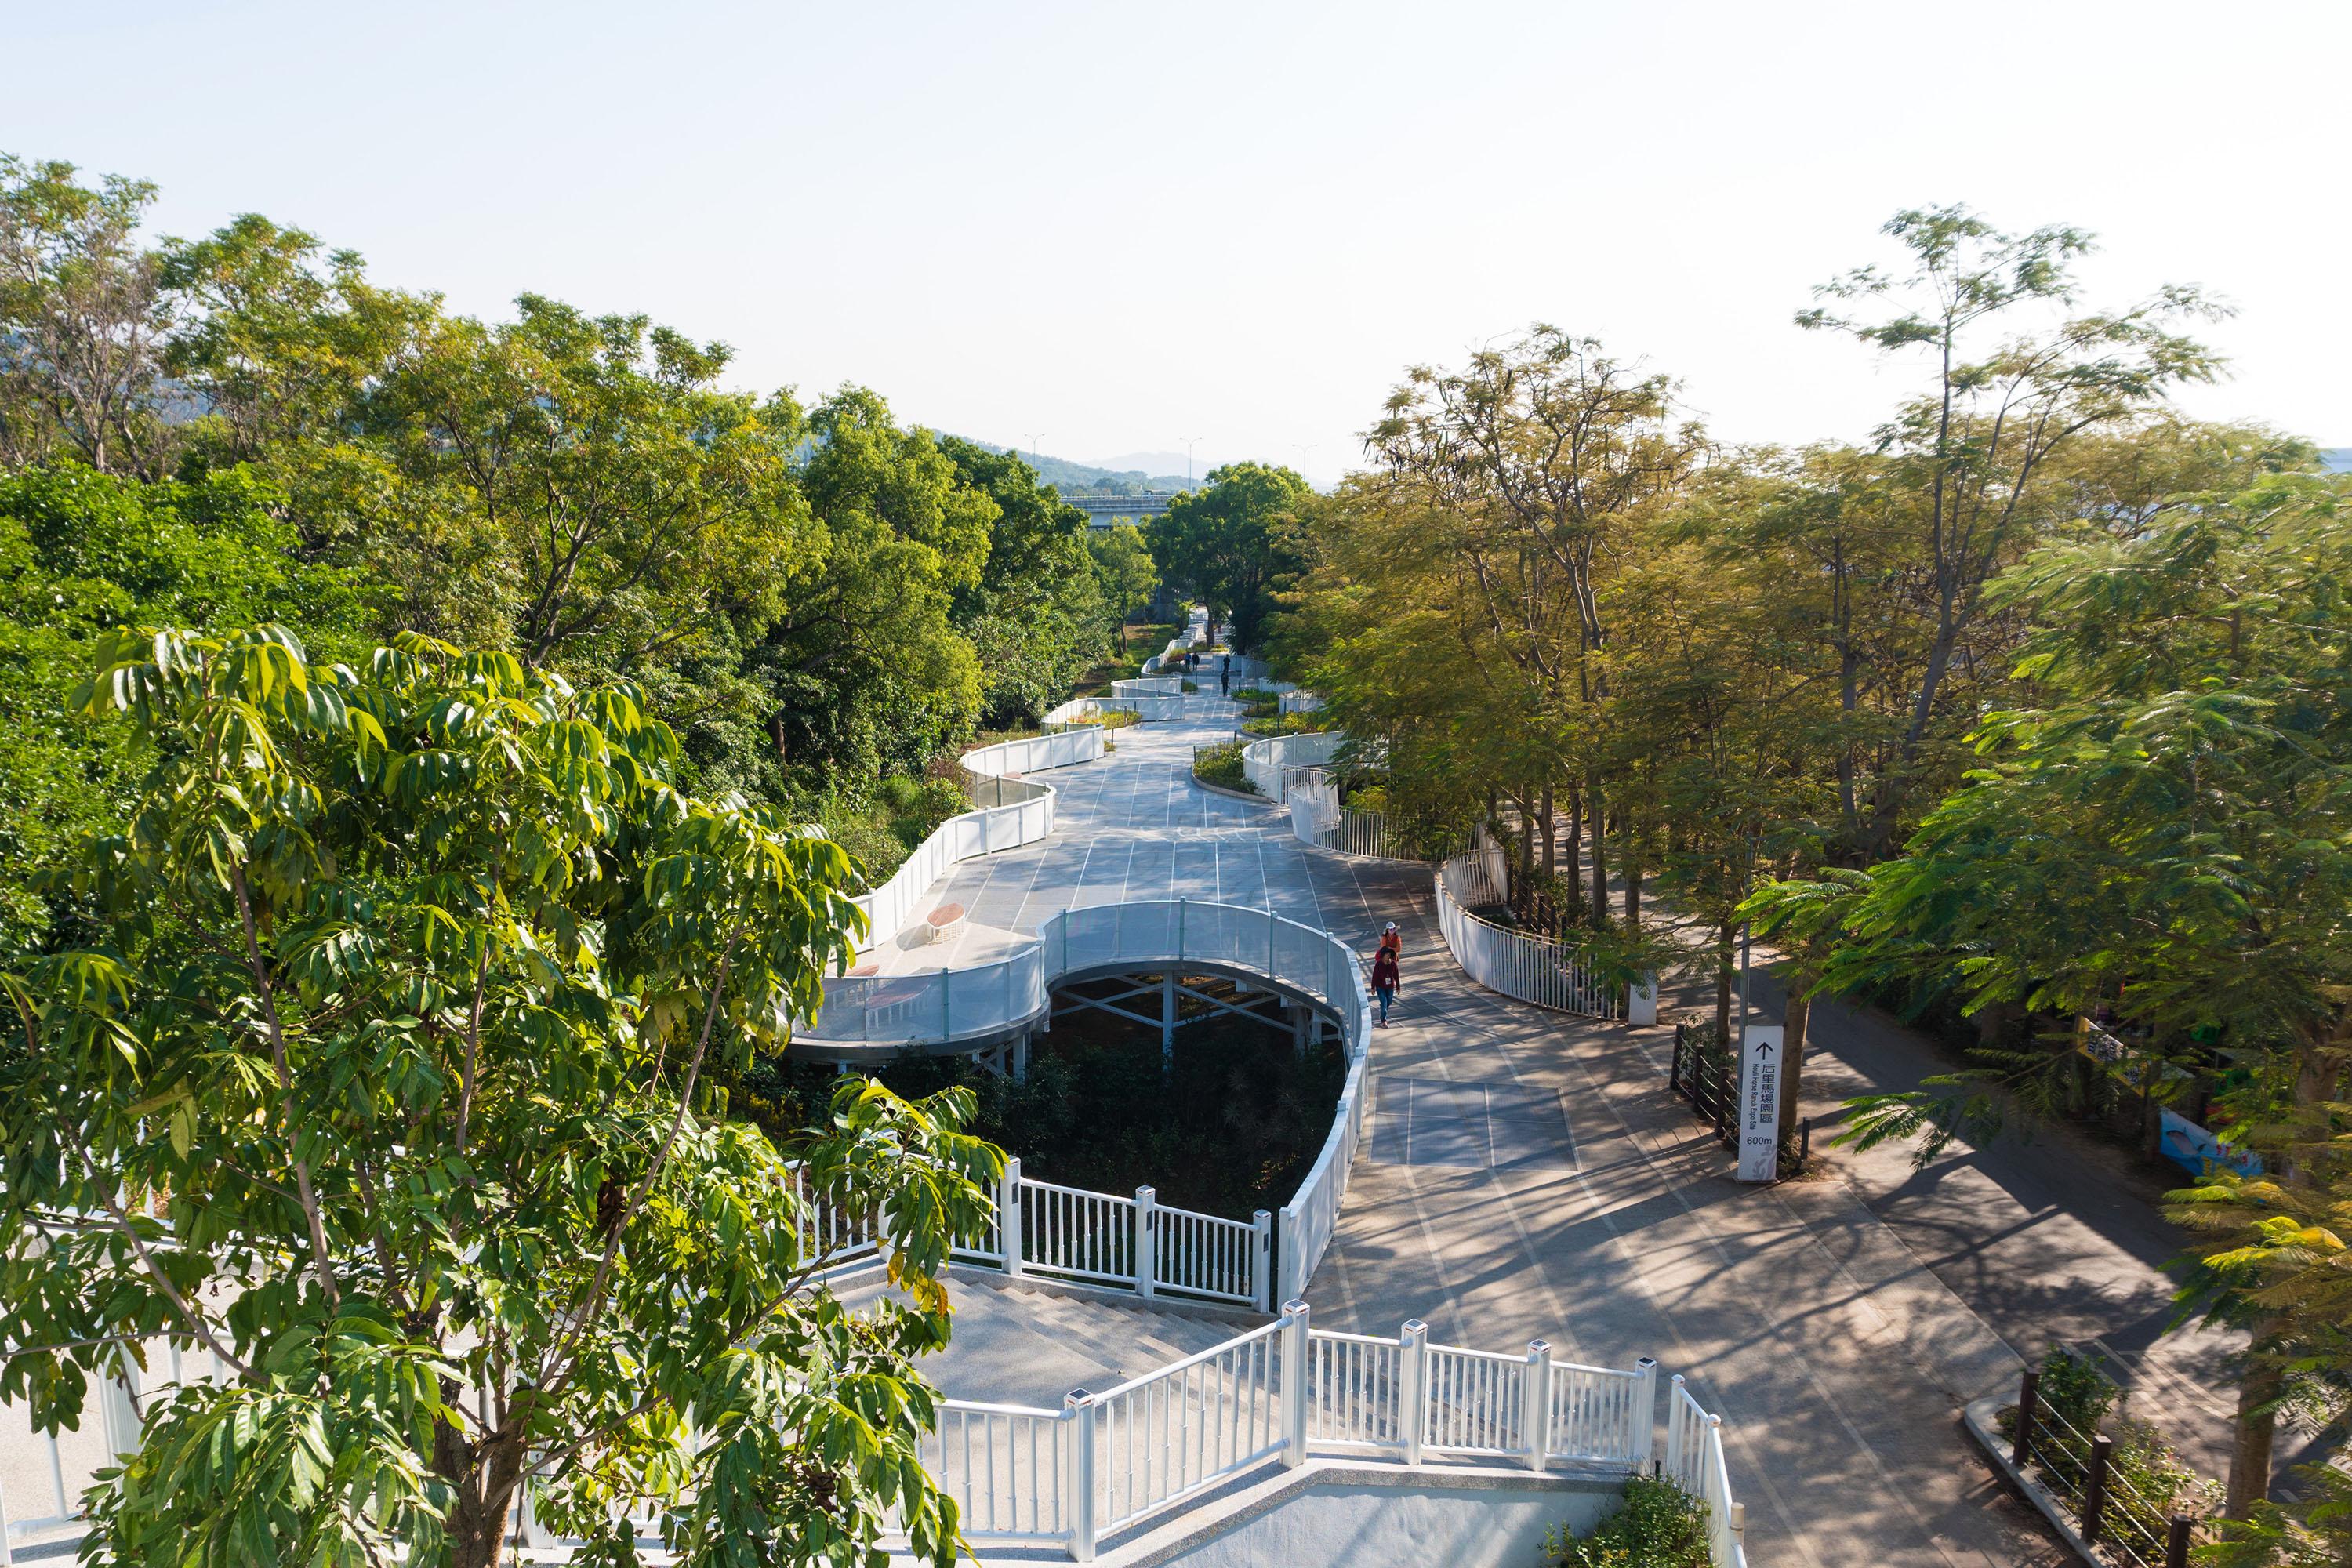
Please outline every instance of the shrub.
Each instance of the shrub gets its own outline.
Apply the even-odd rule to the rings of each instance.
[[[1572,1538],[1557,1527],[1546,1536],[1544,1564],[1567,1568],[1710,1568],[1705,1506],[1667,1479],[1635,1475],[1627,1481],[1622,1507],[1585,1537]]]
[[[1241,744],[1236,742],[1212,746],[1196,752],[1193,766],[1194,776],[1202,783],[1219,787],[1255,794],[1256,789],[1244,772]]]
[[[2033,1439],[2032,1463],[2039,1478],[2073,1510],[2087,1476],[2091,1438],[2103,1432],[2113,1439],[2107,1492],[2107,1531],[2141,1552],[2160,1545],[2172,1512],[2210,1513],[2218,1500],[2219,1486],[2188,1468],[2153,1425],[2119,1408],[2125,1398],[2116,1385],[2088,1358],[2062,1346],[2052,1349],[2042,1363],[2037,1394],[2044,1411]],[[2006,1406],[1999,1414],[1996,1426],[2004,1437],[2014,1438],[2016,1406]]]

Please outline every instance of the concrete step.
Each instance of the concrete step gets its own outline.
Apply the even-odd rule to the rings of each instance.
[[[955,1318],[950,1347],[927,1361],[922,1370],[949,1397],[1055,1407],[1070,1390],[1085,1387],[1097,1392],[1212,1347],[1247,1331],[1250,1321],[1011,1281],[977,1270],[958,1270],[949,1280]],[[877,1275],[842,1289],[843,1299],[855,1308],[877,1300],[888,1289]]]

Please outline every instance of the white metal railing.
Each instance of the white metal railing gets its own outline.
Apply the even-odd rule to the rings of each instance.
[[[933,1476],[958,1500],[970,1535],[1061,1542],[1075,1559],[1090,1560],[1102,1535],[1177,1509],[1229,1478],[1275,1459],[1292,1467],[1318,1453],[1416,1467],[1432,1453],[1506,1461],[1540,1471],[1565,1461],[1590,1472],[1637,1474],[1653,1463],[1659,1369],[1646,1357],[1631,1372],[1554,1362],[1541,1341],[1518,1356],[1432,1344],[1421,1321],[1406,1322],[1395,1338],[1313,1330],[1307,1303],[1292,1300],[1276,1321],[1101,1392],[1074,1391],[1058,1412],[948,1400]],[[1716,1558],[1717,1568],[1745,1568],[1737,1554],[1738,1520],[1720,1463],[1719,1423],[1688,1401],[1676,1379],[1676,1394],[1698,1417],[1669,1429],[1668,1473],[1710,1506],[1710,1527],[1733,1554]]]
[[[1359,1054],[1349,1067],[1330,1131],[1314,1165],[1278,1215],[1278,1291],[1286,1299],[1301,1295],[1333,1238],[1355,1154],[1360,1142],[1371,1085],[1367,1057]]]
[[[1327,766],[1298,766],[1285,769],[1283,789],[1291,811],[1294,836],[1305,843],[1347,854],[1373,858],[1425,863],[1433,858],[1442,860],[1461,843],[1460,835],[1452,836],[1452,843],[1436,847],[1444,852],[1434,855],[1383,813],[1353,809],[1340,805],[1337,783]]]
[[[1721,1416],[1707,1413],[1690,1394],[1681,1374],[1673,1377],[1667,1412],[1663,1473],[1686,1494],[1706,1506],[1710,1558],[1715,1568],[1744,1568],[1744,1510],[1733,1500],[1723,1447]]]
[[[1421,1425],[1407,1418],[1420,1405],[1405,1380],[1407,1357],[1426,1351],[1425,1327],[1414,1321],[1396,1341],[1359,1334],[1311,1331],[1308,1348],[1309,1443],[1325,1448],[1406,1452],[1408,1427],[1417,1438]]]
[[[950,1400],[941,1406],[938,1427],[921,1444],[924,1466],[938,1486],[957,1499],[961,1510],[959,1527],[967,1538],[977,1540],[1054,1539],[1070,1528],[1064,1509],[1068,1444],[1063,1414],[1056,1410]]]
[[[1142,1279],[1135,1246],[1136,1200],[1024,1179],[1020,1194],[1023,1272],[1051,1272],[1083,1280],[1134,1285]]]
[[[1585,963],[1573,944],[1503,928],[1469,913],[1467,905],[1505,901],[1503,848],[1481,829],[1470,851],[1443,861],[1434,874],[1435,898],[1443,933],[1458,963],[1482,986],[1540,1006],[1601,1018],[1626,1017],[1630,1007],[1636,1021],[1654,1021],[1654,991],[1644,987],[1627,988],[1605,982]]]
[[[1452,1454],[1506,1456],[1531,1452],[1525,1418],[1528,1364],[1524,1358],[1468,1349],[1431,1346],[1428,1356],[1426,1448]]]
[[[1139,1521],[1286,1449],[1287,1403],[1282,1396],[1297,1332],[1290,1324],[1304,1326],[1305,1315],[1287,1313],[1279,1320],[1093,1396],[1074,1396],[1072,1407],[1081,1412],[1078,1444],[1095,1449],[1093,1527],[1103,1532]]]
[[[1013,1156],[977,1231],[954,1239],[950,1255],[958,1261],[992,1266],[1011,1276],[1055,1278],[1130,1290],[1147,1300],[1164,1296],[1221,1302],[1267,1310],[1272,1299],[1274,1215],[1263,1210],[1245,1222],[1160,1204],[1152,1187],[1139,1188],[1133,1197],[1092,1192],[1026,1177]],[[803,1255],[826,1270],[861,1266],[881,1255],[886,1238],[870,1222],[848,1216],[803,1191],[795,1170],[795,1190],[803,1201],[798,1227]]]
[[[1328,933],[1261,910],[1180,900],[1085,907],[1055,915],[1041,926],[1036,945],[993,965],[905,976],[844,977],[830,981],[816,1046],[949,1040],[1010,1029],[1044,1011],[1049,992],[1067,975],[1180,964],[1216,965],[1265,979],[1316,1000],[1339,1021],[1350,1064],[1325,1145],[1291,1200],[1277,1214],[1278,1279],[1253,1260],[1246,1293],[1240,1283],[1238,1256],[1263,1257],[1265,1237],[1249,1241],[1204,1222],[1171,1237],[1169,1256],[1139,1273],[1131,1253],[1112,1251],[1108,1230],[1080,1233],[1071,1214],[1022,1221],[1025,1264],[1033,1246],[1041,1268],[1085,1279],[1108,1275],[1218,1299],[1263,1300],[1301,1294],[1330,1242],[1372,1093],[1364,1047],[1370,1031],[1370,1000],[1355,952]],[[1087,1194],[1109,1213],[1135,1200],[1106,1194]],[[1213,1250],[1195,1252],[1180,1244],[1196,1240]],[[1039,1232],[1037,1223],[1064,1227]]]
[[[1329,731],[1261,738],[1244,746],[1242,756],[1244,774],[1258,792],[1277,805],[1286,803],[1292,770],[1329,765],[1347,739],[1342,732]]]
[[[877,947],[903,931],[918,913],[929,888],[958,862],[1036,842],[1050,835],[1055,823],[1055,792],[1049,785],[1022,778],[1021,774],[1096,760],[1104,754],[1101,729],[1082,727],[976,749],[961,759],[977,809],[944,820],[882,885],[855,900],[870,922],[866,948]]]

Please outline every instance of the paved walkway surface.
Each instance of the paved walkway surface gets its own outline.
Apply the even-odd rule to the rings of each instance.
[[[1367,954],[1382,923],[1396,919],[1406,931],[1405,984],[1393,1025],[1374,1034],[1375,1110],[1335,1241],[1308,1293],[1321,1325],[1386,1334],[1417,1316],[1444,1342],[1504,1351],[1543,1338],[1557,1356],[1618,1367],[1652,1354],[1725,1417],[1735,1494],[1746,1503],[1750,1561],[1766,1565],[2056,1564],[2067,1559],[2029,1509],[2004,1490],[1960,1428],[1966,1402],[2015,1384],[2021,1347],[2039,1351],[2058,1307],[2059,1338],[2092,1329],[2136,1352],[2156,1344],[2169,1241],[2140,1196],[2109,1193],[2063,1149],[1963,1154],[1916,1176],[1900,1152],[1824,1161],[1828,1173],[1758,1190],[1729,1180],[1730,1160],[1664,1085],[1669,1033],[1550,1014],[1482,990],[1453,963],[1435,924],[1429,869],[1308,849],[1290,836],[1286,812],[1197,789],[1188,776],[1192,748],[1229,736],[1237,710],[1206,694],[1189,700],[1184,721],[1117,731],[1115,755],[1045,775],[1060,793],[1056,834],[1045,843],[958,866],[932,892],[985,926],[1027,932],[1065,907],[1184,896],[1265,908],[1339,934]],[[1806,1110],[1827,1120],[1843,1094],[1943,1067],[1915,1037],[1865,1015],[1823,1007]],[[2210,1337],[2171,1342],[2150,1371],[2198,1390],[2225,1345]],[[1664,1016],[1701,1016],[1709,998],[1669,984]],[[1011,1393],[949,1384],[967,1398]]]

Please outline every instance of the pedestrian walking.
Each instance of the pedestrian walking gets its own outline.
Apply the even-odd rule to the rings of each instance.
[[[1392,941],[1397,936],[1395,925],[1391,924],[1383,935],[1373,962],[1371,973],[1371,985],[1379,1004],[1379,1026],[1385,1027],[1392,1002],[1401,988],[1400,963],[1401,941]]]

